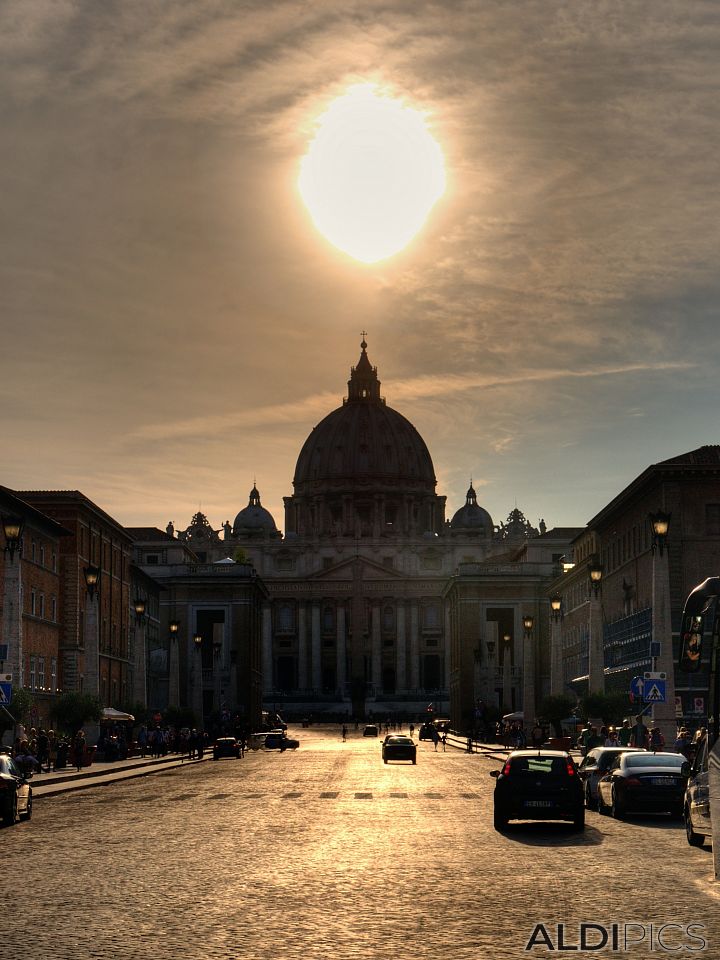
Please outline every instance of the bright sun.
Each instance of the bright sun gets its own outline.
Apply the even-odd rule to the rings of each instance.
[[[436,201],[443,195],[445,188],[444,158],[438,144],[428,131],[423,115],[397,100],[380,95],[372,83],[352,86],[346,94],[336,99],[317,121],[317,132],[301,162],[298,188],[317,228],[333,245],[361,262],[372,263],[390,257],[406,246],[422,226]]]

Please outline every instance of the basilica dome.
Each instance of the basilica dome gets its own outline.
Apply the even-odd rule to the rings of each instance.
[[[493,522],[489,513],[477,504],[476,493],[471,483],[466,496],[466,504],[455,513],[450,523],[452,535],[466,534],[491,537],[494,531]]]
[[[242,537],[264,535],[277,535],[277,530],[275,522],[269,511],[262,507],[258,490],[254,484],[250,493],[248,506],[239,512],[235,519],[232,530],[233,535]]]
[[[387,405],[381,396],[377,368],[371,366],[366,353],[367,344],[363,339],[359,363],[351,371],[347,396],[342,406],[334,410],[317,425],[308,437],[298,457],[294,480],[295,494],[318,493],[360,484],[370,489],[405,489],[434,495],[436,481],[433,464],[425,442],[410,421]]]

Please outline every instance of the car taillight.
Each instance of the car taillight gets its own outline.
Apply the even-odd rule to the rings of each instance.
[[[574,776],[575,774],[575,769],[572,763],[568,760],[566,764],[567,772],[568,776]]]
[[[511,768],[511,763],[508,759],[505,764],[502,770],[502,775],[504,776],[508,776],[510,772]]]

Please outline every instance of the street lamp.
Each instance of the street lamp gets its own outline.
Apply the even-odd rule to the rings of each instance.
[[[137,622],[139,624],[141,623],[145,614],[146,608],[146,602],[143,598],[139,597],[134,600],[134,608],[136,616]]]
[[[96,591],[99,587],[100,574],[100,570],[98,566],[89,563],[83,570],[85,581],[89,596],[91,600],[94,598]]]
[[[201,634],[197,633],[193,636],[193,642],[195,646],[195,649],[199,652],[203,642],[203,638]]]
[[[24,521],[21,517],[12,515],[3,515],[2,520],[2,525],[6,543],[5,544],[4,551],[9,554],[11,563],[13,560],[15,551],[21,551],[22,543],[22,534],[24,526]]]
[[[532,615],[528,615],[523,618],[523,626],[525,631],[527,635],[531,635],[534,623],[534,619]]]
[[[551,617],[555,622],[562,620],[562,599],[556,595],[550,599],[551,611]]]
[[[649,523],[650,521],[653,536],[651,549],[653,554],[658,550],[661,557],[666,543],[671,514],[659,510],[655,513],[649,513]]]
[[[593,593],[596,598],[600,595],[601,583],[603,577],[604,569],[603,565],[599,562],[597,558],[593,558],[589,566],[589,575],[590,583]]]
[[[179,629],[180,625],[180,621],[176,620],[171,620],[169,623],[169,631],[173,639],[176,639]]]

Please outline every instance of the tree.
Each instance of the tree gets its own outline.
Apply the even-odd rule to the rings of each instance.
[[[547,696],[543,701],[541,705],[541,716],[552,724],[556,736],[560,737],[563,736],[561,721],[566,718],[572,715],[575,708],[575,699],[562,694]]]
[[[56,721],[59,728],[68,733],[74,733],[87,722],[98,722],[102,715],[102,703],[98,697],[83,693],[72,692],[61,695],[50,708],[50,715]]]
[[[33,695],[31,691],[26,688],[14,688],[12,692],[12,697],[10,705],[0,712],[0,727],[5,728],[19,724],[24,724],[30,712],[33,702]]]
[[[236,563],[247,564],[251,562],[250,558],[246,551],[241,547],[237,547],[233,554],[233,559]]]
[[[605,725],[616,725],[621,723],[630,710],[629,701],[627,693],[613,691],[606,693],[593,693],[587,694],[580,699],[580,709],[582,716],[589,720],[593,718],[600,717]]]

